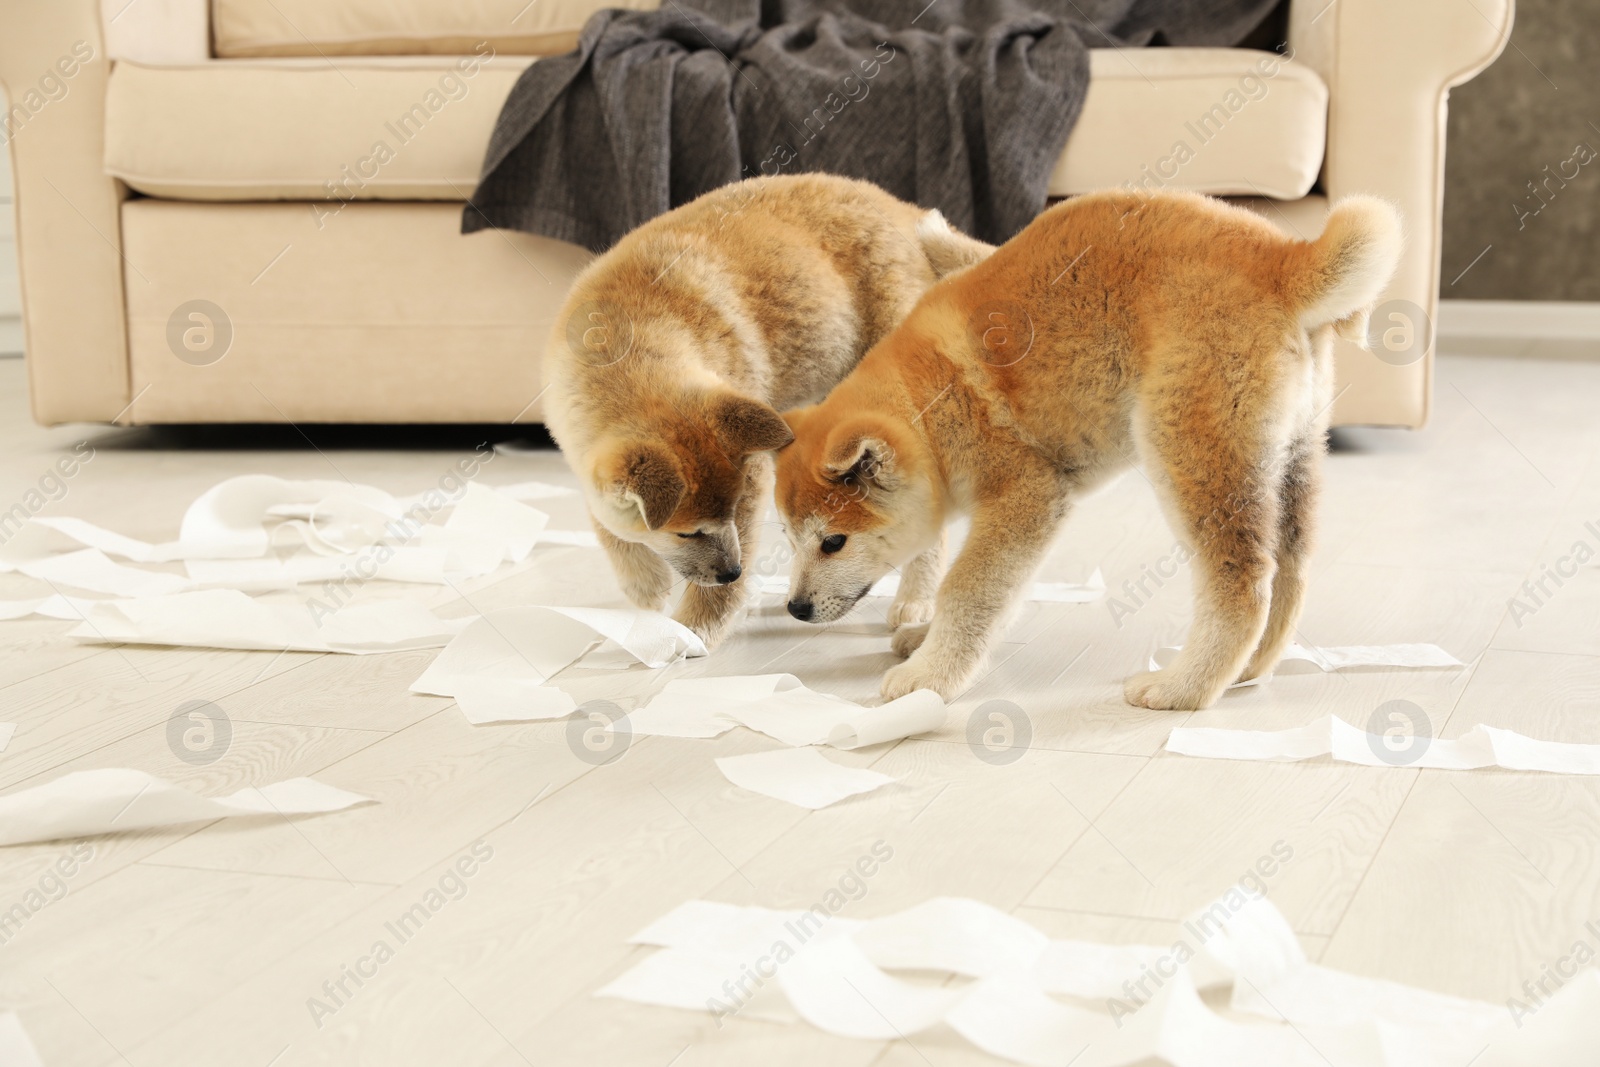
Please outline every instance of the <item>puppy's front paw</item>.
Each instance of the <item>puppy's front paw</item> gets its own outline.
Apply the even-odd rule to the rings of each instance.
[[[891,639],[891,648],[894,654],[902,658],[907,658],[919,649],[924,642],[930,627],[930,622],[920,622],[902,626],[895,630]]]
[[[1131,705],[1156,710],[1168,710],[1187,711],[1202,710],[1214,701],[1215,697],[1208,694],[1194,692],[1191,687],[1187,686],[1170,670],[1142,672],[1129,677],[1124,684],[1125,700]]]
[[[881,695],[886,702],[894,700],[920,689],[932,689],[940,691],[934,672],[929,671],[924,664],[909,660],[907,662],[896,666],[886,672],[881,687]],[[940,692],[941,698],[948,696],[944,692]]]
[[[957,665],[936,662],[924,649],[915,654],[904,663],[896,666],[886,672],[881,687],[881,695],[887,702],[921,689],[929,689],[939,694],[942,699],[949,701],[958,696],[968,685],[976,668],[962,668]]]
[[[697,634],[709,651],[715,649],[731,632],[742,602],[743,590],[730,586],[711,589],[690,585],[674,615],[674,619]]]
[[[640,546],[629,546],[633,551],[613,554],[618,584],[630,603],[641,610],[660,611],[665,608],[673,582],[673,574],[665,562]]]
[[[932,620],[936,601],[932,598],[903,598],[898,594],[889,610],[886,621],[891,630],[897,630],[904,626],[928,623]]]
[[[665,608],[670,590],[670,581],[664,582],[649,581],[645,582],[632,581],[624,579],[619,582],[623,592],[631,604],[644,611],[660,612]]]

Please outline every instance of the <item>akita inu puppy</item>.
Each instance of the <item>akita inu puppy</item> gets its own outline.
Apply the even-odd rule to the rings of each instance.
[[[1077,494],[1139,457],[1175,531],[1190,547],[1198,603],[1188,642],[1169,668],[1130,677],[1123,688],[1129,703],[1157,709],[1204,709],[1233,681],[1271,671],[1289,641],[1303,595],[1331,392],[1333,334],[1364,342],[1369,311],[1395,270],[1403,241],[1397,212],[1381,200],[1354,196],[1337,203],[1315,242],[1291,240],[1258,215],[1197,194],[1114,191],[1083,196],[1050,209],[990,257],[940,282],[821,404],[786,415],[796,440],[778,455],[778,502],[797,552],[789,609],[797,618],[826,623],[846,613],[877,579],[935,546],[951,513],[971,513],[971,534],[938,590],[932,625],[903,626],[893,635],[893,650],[910,659],[886,673],[881,694],[888,700],[925,687],[953,699],[972,682],[1012,602],[1037,566]]]
[[[642,609],[661,610],[678,574],[689,581],[676,616],[712,646],[722,638],[745,595],[741,559],[755,551],[756,524],[770,494],[771,451],[792,437],[776,410],[819,400],[896,324],[939,276],[988,254],[993,248],[952,231],[937,214],[900,201],[868,183],[825,175],[757,178],[720,188],[633,231],[580,273],[552,332],[545,357],[544,419],[584,489],[593,523],[628,598]]]

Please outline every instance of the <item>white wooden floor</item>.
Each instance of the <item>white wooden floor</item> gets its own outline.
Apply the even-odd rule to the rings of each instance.
[[[712,757],[773,747],[742,729],[711,741],[641,738],[616,762],[596,768],[573,755],[564,723],[474,728],[449,701],[406,692],[433,652],[363,657],[77,646],[54,621],[0,622],[0,719],[21,725],[0,763],[0,791],[39,784],[76,768],[135,766],[212,794],[304,774],[380,799],[380,805],[300,820],[248,820],[92,839],[93,858],[0,949],[0,1008],[16,1008],[49,1067],[338,1065],[962,1065],[992,1062],[947,1032],[889,1044],[834,1039],[813,1030],[593,999],[591,992],[643,956],[624,939],[667,909],[696,896],[781,907],[810,906],[880,839],[894,852],[843,914],[874,916],[941,894],[973,896],[1013,911],[1055,936],[1170,942],[1180,918],[1231,884],[1277,844],[1293,853],[1269,889],[1316,959],[1343,969],[1502,1003],[1594,931],[1584,925],[1600,917],[1600,782],[1549,775],[1202,761],[1160,753],[1168,729],[1184,723],[1283,729],[1331,712],[1362,725],[1388,699],[1415,701],[1445,737],[1483,722],[1549,738],[1600,743],[1600,567],[1586,566],[1531,617],[1511,621],[1508,598],[1600,527],[1600,363],[1442,358],[1432,425],[1425,432],[1347,431],[1330,462],[1322,544],[1301,635],[1314,644],[1438,643],[1472,665],[1468,671],[1282,676],[1196,717],[1132,710],[1120,701],[1120,679],[1182,633],[1189,606],[1185,582],[1172,582],[1119,626],[1108,605],[1030,605],[980,681],[936,735],[832,758],[889,772],[901,783],[814,814],[734,788],[714,769]],[[184,505],[216,480],[246,472],[353,479],[408,493],[431,485],[458,454],[426,451],[178,449],[152,431],[35,427],[27,418],[21,362],[0,361],[0,504],[20,499],[60,454],[87,439],[96,455],[45,513],[82,516],[140,538],[171,538]],[[773,596],[719,654],[656,673],[571,672],[561,683],[628,708],[670,676],[791,671],[813,686],[865,700],[890,662],[879,604],[829,631],[791,621]],[[1076,512],[1041,577],[1077,581],[1101,566],[1115,594],[1173,546],[1147,485],[1132,473]],[[555,561],[474,593],[455,613],[526,602],[609,603],[619,596],[597,549],[543,549]],[[319,1025],[309,1004],[380,939],[478,841],[493,852],[449,903]],[[166,742],[168,716],[194,698],[216,702],[234,725],[227,755],[203,768],[178,760]],[[1025,709],[1032,740],[1015,763],[985,762],[966,744],[968,717],[996,697]],[[0,912],[23,899],[69,844],[0,849]],[[489,484],[570,478],[556,455],[496,459],[481,475]],[[556,500],[555,527],[582,528],[574,500]],[[0,597],[38,593],[30,579],[4,575]]]

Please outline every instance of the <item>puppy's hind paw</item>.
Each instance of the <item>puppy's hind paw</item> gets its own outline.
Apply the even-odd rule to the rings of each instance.
[[[1205,695],[1191,692],[1168,670],[1142,672],[1129,677],[1124,684],[1124,694],[1126,702],[1131,705],[1156,710],[1168,710],[1189,711],[1200,710],[1210,705],[1214,699],[1204,699]]]
[[[891,650],[901,658],[908,658],[921,647],[927,635],[930,623],[925,621],[903,625],[896,629],[891,638]]]

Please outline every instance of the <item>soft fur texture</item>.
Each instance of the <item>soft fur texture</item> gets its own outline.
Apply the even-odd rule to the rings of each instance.
[[[712,646],[724,636],[745,595],[741,559],[755,551],[756,523],[771,486],[770,452],[791,440],[777,410],[817,400],[850,371],[869,347],[883,338],[941,273],[976,261],[992,249],[951,230],[938,218],[864,183],[828,175],[759,178],[720,188],[635,230],[581,273],[553,330],[545,358],[547,423],[583,486],[599,540],[609,554],[627,597],[641,608],[662,609],[674,584],[673,569],[689,582],[676,616]]]
[[[890,699],[924,687],[953,699],[973,681],[1012,603],[1039,563],[1076,495],[1138,458],[1191,556],[1198,603],[1184,651],[1169,668],[1128,678],[1126,700],[1153,709],[1198,709],[1210,705],[1231,682],[1271,671],[1289,641],[1301,606],[1332,387],[1331,342],[1334,331],[1357,333],[1396,266],[1402,242],[1398,213],[1382,200],[1356,197],[1335,204],[1323,235],[1313,243],[1290,239],[1256,214],[1196,194],[1116,191],[1085,196],[1054,207],[987,259],[946,279],[819,405],[787,414],[796,439],[778,457],[778,500],[797,550],[790,611],[818,623],[840,618],[886,571],[907,566],[903,586],[931,587],[944,524],[957,511],[971,514],[970,537],[939,588],[931,625],[901,625],[892,646],[909,660],[886,673],[881,692]]]

